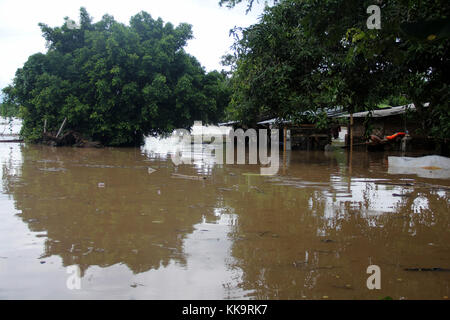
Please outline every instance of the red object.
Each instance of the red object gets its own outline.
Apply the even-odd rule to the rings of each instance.
[[[398,137],[399,136],[403,136],[407,134],[404,132],[399,132],[397,133],[393,134],[395,135],[387,136],[386,139],[388,140],[392,140]]]

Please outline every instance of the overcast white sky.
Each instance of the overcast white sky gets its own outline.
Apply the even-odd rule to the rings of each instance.
[[[256,22],[258,17],[263,12],[263,0],[246,16],[244,3],[233,9],[218,6],[219,0],[127,0],[123,1],[111,0],[26,0],[0,0],[0,89],[12,82],[16,69],[23,66],[29,56],[38,52],[45,52],[45,41],[42,37],[37,23],[42,22],[52,26],[59,26],[63,24],[65,15],[78,22],[79,20],[79,8],[84,6],[96,22],[106,13],[113,15],[116,20],[128,24],[130,17],[141,11],[146,11],[151,14],[154,19],[160,17],[166,22],[170,22],[176,25],[182,22],[193,24],[194,39],[189,42],[186,50],[197,58],[207,70],[222,69],[220,62],[221,56],[227,52],[232,44],[232,40],[229,36],[229,30],[235,26],[246,27]]]

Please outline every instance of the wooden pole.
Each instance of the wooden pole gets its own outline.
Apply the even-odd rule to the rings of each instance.
[[[349,171],[350,177],[352,174],[352,164],[353,146],[353,113],[351,113],[350,116],[350,124],[349,128],[350,134],[350,147],[349,164]]]
[[[64,120],[60,128],[59,129],[58,133],[57,133],[56,137],[57,139],[60,134],[66,123],[67,118],[64,118]]]
[[[353,151],[353,113],[351,113],[350,116],[350,123],[349,130],[350,132],[349,131],[350,137],[350,151]]]
[[[45,135],[46,132],[47,120],[45,117],[44,122],[44,128],[43,131]]]

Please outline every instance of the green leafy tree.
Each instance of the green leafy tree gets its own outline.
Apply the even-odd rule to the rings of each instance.
[[[410,1],[404,0],[376,2],[381,10],[381,29],[369,29],[366,23],[369,16],[367,9],[374,1],[344,0],[284,0],[267,9],[257,24],[235,32],[239,37],[235,44],[234,56],[225,59],[234,66],[232,81],[234,90],[231,105],[228,111],[231,117],[252,123],[258,118],[265,116],[295,117],[306,110],[314,110],[324,107],[342,106],[350,112],[371,109],[386,101],[386,97],[403,97],[417,106],[417,115],[423,123],[423,132],[439,139],[446,139],[450,136],[449,115],[449,61],[448,56],[450,27],[449,18],[450,6],[448,1],[440,0]],[[240,1],[220,1],[231,7]],[[423,107],[428,102],[429,108]]]
[[[142,142],[144,135],[154,135],[168,133],[177,128],[189,128],[195,119],[208,123],[219,121],[229,100],[229,91],[226,87],[226,76],[215,71],[207,73],[197,60],[182,49],[192,37],[192,27],[185,23],[175,26],[160,19],[155,20],[145,11],[132,17],[128,26],[114,20],[112,16],[106,15],[95,24],[85,9],[80,8],[80,25],[74,29],[67,18],[63,26],[53,28],[40,23],[43,36],[47,42],[48,50],[46,54],[39,53],[31,56],[22,68],[17,70],[12,88],[7,93],[10,100],[22,106],[23,128],[21,133],[28,141],[40,141],[45,120],[49,131],[56,131],[66,117],[66,128],[75,130],[92,139],[97,140],[106,145],[133,145]]]
[[[234,90],[231,107],[235,117],[251,123],[262,117],[278,117],[300,119],[304,111],[323,109],[327,107],[343,106],[352,111],[374,106],[378,94],[386,89],[379,80],[383,78],[387,67],[380,58],[368,60],[361,55],[352,59],[348,59],[347,52],[352,43],[348,35],[345,25],[335,29],[329,29],[328,24],[313,24],[316,18],[312,13],[314,3],[307,1],[282,1],[277,5],[267,8],[259,23],[243,30],[235,46],[235,64],[232,82]],[[349,6],[341,13],[343,17],[353,9]],[[234,61],[229,57],[227,61]]]

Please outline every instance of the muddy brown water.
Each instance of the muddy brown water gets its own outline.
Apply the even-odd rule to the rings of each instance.
[[[272,299],[378,299],[389,296],[395,299],[444,299],[450,295],[450,265],[449,180],[388,173],[387,154],[354,152],[351,166],[346,152],[288,152],[277,175],[273,177],[258,176],[259,165],[219,165],[207,158],[194,160],[193,165],[174,166],[167,145],[163,143],[157,147],[88,149],[56,148],[19,144],[0,144],[2,181],[0,197],[0,299]],[[369,290],[366,284],[369,265],[378,265],[381,271],[381,290]],[[70,266],[78,266],[81,274],[80,289],[69,290]],[[199,180],[183,178],[183,175],[207,177]]]

